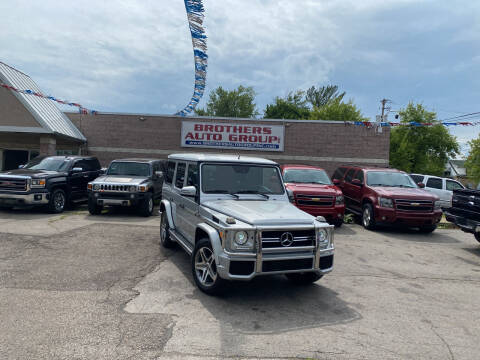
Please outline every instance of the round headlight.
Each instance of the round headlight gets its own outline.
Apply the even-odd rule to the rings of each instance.
[[[317,235],[318,241],[323,243],[328,241],[328,235],[326,230],[322,229],[320,230],[319,230]]]
[[[135,186],[130,186],[129,191],[132,192],[136,192],[137,191],[137,187]]]
[[[248,234],[244,231],[239,231],[235,234],[235,238],[234,239],[236,244],[240,245],[244,245],[247,243],[248,239]]]
[[[94,184],[93,187],[94,190],[99,190],[100,189],[100,185],[98,184]]]

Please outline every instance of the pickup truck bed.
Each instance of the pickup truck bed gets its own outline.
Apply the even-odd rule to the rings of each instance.
[[[448,209],[445,210],[446,220],[456,224],[458,226],[465,232],[473,233],[476,239],[480,242],[480,191],[464,189],[465,190],[454,190],[452,200],[452,206]]]

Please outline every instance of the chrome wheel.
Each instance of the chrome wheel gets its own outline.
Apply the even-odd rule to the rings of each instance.
[[[368,206],[364,208],[363,213],[363,226],[367,228],[369,227],[371,220],[371,211],[369,207]]]
[[[148,204],[148,209],[151,214],[153,212],[154,204],[153,200],[154,199],[150,198]]]
[[[214,285],[217,278],[217,274],[215,261],[214,256],[212,250],[204,246],[197,251],[195,255],[195,273],[198,280],[202,285],[208,287]]]
[[[166,224],[167,220],[165,215],[164,217],[163,213],[161,218],[160,233],[160,238],[163,244],[166,240],[167,236],[167,226]]]
[[[53,200],[54,204],[55,210],[59,211],[63,210],[63,209],[65,205],[65,198],[63,194],[64,193],[58,192],[55,195]]]

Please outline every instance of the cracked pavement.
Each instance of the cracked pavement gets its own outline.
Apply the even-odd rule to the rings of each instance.
[[[477,359],[480,352],[479,316],[480,294],[480,246],[471,235],[457,230],[439,230],[429,235],[397,230],[366,231],[358,225],[347,225],[336,231],[336,254],[334,271],[313,285],[305,287],[292,286],[283,276],[260,277],[249,283],[233,283],[225,296],[218,298],[206,296],[194,287],[188,257],[181,249],[165,250],[158,246],[159,220],[157,216],[146,219],[124,212],[92,217],[82,208],[60,215],[52,215],[28,210],[0,211],[0,359],[294,359]]]

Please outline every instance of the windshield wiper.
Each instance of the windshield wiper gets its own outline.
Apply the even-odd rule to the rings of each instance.
[[[263,193],[253,190],[245,190],[241,191],[238,191],[231,195],[244,194],[254,194],[262,196],[266,199],[269,199],[269,196],[267,194]]]
[[[388,187],[392,187],[392,185],[382,184],[369,184],[369,186],[375,186]]]
[[[239,197],[238,195],[234,193],[230,193],[229,191],[222,189],[214,189],[206,191],[206,193],[211,194],[209,193],[215,194],[213,193],[222,194],[226,194],[231,196],[235,198],[235,199],[239,199]]]

